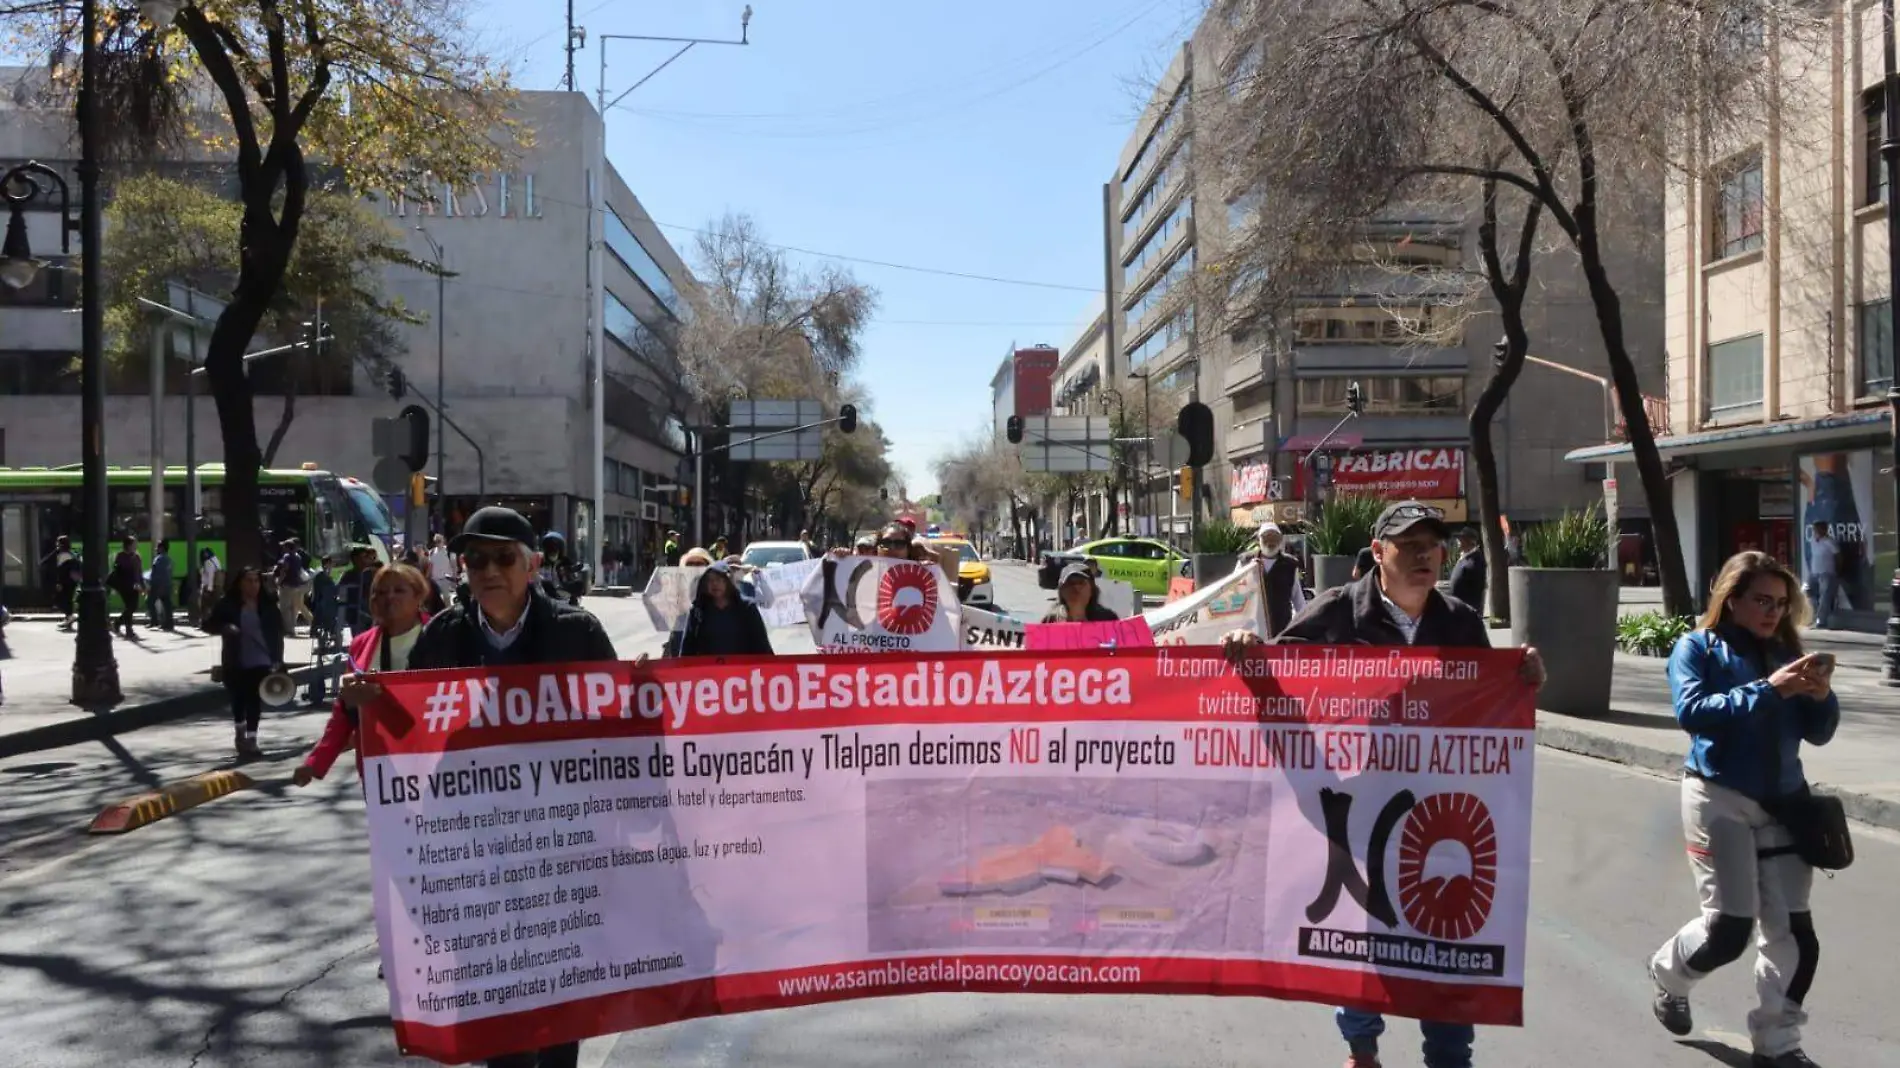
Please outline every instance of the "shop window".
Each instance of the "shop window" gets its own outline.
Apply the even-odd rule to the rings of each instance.
[[[1713,421],[1743,420],[1760,417],[1763,392],[1763,336],[1758,334],[1710,345],[1708,349],[1708,418]]]
[[[1890,299],[1865,302],[1859,309],[1859,395],[1864,396],[1883,395],[1892,386],[1894,379],[1894,350]]]

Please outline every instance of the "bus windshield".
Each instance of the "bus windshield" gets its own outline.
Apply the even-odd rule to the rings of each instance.
[[[382,498],[366,485],[346,483],[345,488],[352,504],[356,520],[364,526],[370,534],[386,539],[392,537],[396,531],[396,524],[392,514]]]

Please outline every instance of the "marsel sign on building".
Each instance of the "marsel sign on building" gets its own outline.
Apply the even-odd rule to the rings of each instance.
[[[536,199],[535,176],[531,172],[520,176],[518,183],[513,175],[502,171],[487,181],[477,181],[460,190],[452,183],[425,183],[425,197],[412,198],[406,193],[377,197],[384,202],[386,215],[393,218],[408,218],[411,208],[417,217],[537,219],[545,217]]]

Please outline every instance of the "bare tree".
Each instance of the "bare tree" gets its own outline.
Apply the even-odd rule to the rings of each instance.
[[[1694,178],[1712,173],[1710,150],[1760,127],[1764,116],[1797,90],[1806,60],[1827,47],[1831,11],[1803,0],[1537,0],[1254,0],[1238,32],[1263,44],[1269,58],[1236,91],[1243,105],[1226,109],[1219,161],[1235,188],[1259,190],[1271,219],[1244,246],[1228,270],[1255,281],[1254,311],[1267,315],[1310,278],[1309,253],[1391,204],[1423,198],[1470,205],[1487,182],[1529,197],[1573,251],[1587,289],[1652,522],[1666,611],[1687,614],[1692,602],[1670,491],[1625,333],[1623,305],[1605,235],[1633,195],[1657,195],[1670,168]]]

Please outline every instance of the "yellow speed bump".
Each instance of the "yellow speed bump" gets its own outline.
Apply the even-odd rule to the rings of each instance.
[[[89,834],[116,834],[130,831],[229,794],[255,786],[254,780],[243,772],[232,770],[222,770],[204,773],[107,807],[91,823]]]

